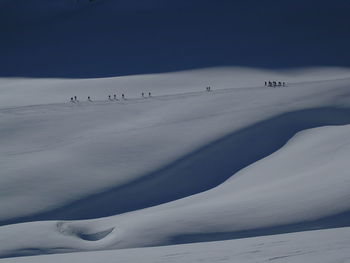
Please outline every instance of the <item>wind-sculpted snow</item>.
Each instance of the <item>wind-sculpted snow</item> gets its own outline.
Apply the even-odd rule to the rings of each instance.
[[[42,105],[2,109],[0,122],[1,141],[2,189],[3,197],[0,203],[1,209],[8,212],[0,214],[1,224],[50,219],[76,219],[95,218],[117,214],[163,203],[207,190],[219,184],[244,167],[270,154],[279,148],[299,130],[325,125],[338,125],[348,123],[347,109],[323,106],[338,103],[340,107],[349,92],[347,79],[341,80],[294,84],[282,89],[271,89],[262,87],[214,89],[211,93],[201,91],[194,85],[188,87],[192,93],[175,94],[176,90],[185,90],[181,85],[178,89],[172,81],[167,88],[161,76],[150,76],[155,84],[153,97],[145,99],[136,98],[115,102],[105,101]],[[80,91],[90,82],[68,82],[55,80],[31,84],[33,102],[38,102],[43,89],[47,97],[55,96],[61,85],[69,85],[72,89]],[[140,94],[144,87],[132,77],[130,81],[124,80],[124,85],[138,84],[129,89],[132,94]],[[203,75],[197,72],[180,73],[177,78],[186,77],[186,82],[190,82],[191,77],[196,78]],[[114,79],[91,81],[100,88],[106,82],[113,83]],[[223,76],[217,72],[204,71],[203,74]],[[252,71],[253,76],[265,74]],[[15,87],[16,80],[9,88]],[[140,80],[148,80],[146,75]],[[316,108],[304,111],[305,108]],[[8,88],[5,82],[4,89]]]
[[[0,159],[1,171],[0,186],[1,198],[0,257],[9,257],[81,251],[132,248],[220,240],[319,229],[349,226],[349,176],[350,90],[346,70],[341,70],[339,79],[321,77],[315,81],[286,72],[283,76],[290,74],[294,81],[283,88],[268,88],[253,84],[264,78],[269,79],[272,73],[251,71],[252,79],[237,86],[225,79],[221,84],[217,76],[218,87],[209,92],[199,90],[195,79],[203,73],[196,72],[180,73],[164,77],[172,80],[167,87],[161,75],[141,76],[122,79],[80,80],[28,80],[28,88],[32,93],[28,103],[21,104],[19,99],[12,107],[0,107]],[[114,84],[126,84],[127,99],[118,101],[98,100],[87,102],[80,99],[85,89],[89,92],[95,89],[97,95],[102,96]],[[2,100],[10,99],[11,88],[24,90],[23,80],[2,80],[1,90],[6,92]],[[53,103],[64,86],[73,94],[78,96],[81,102]],[[141,81],[147,79],[154,84],[151,97],[143,98],[139,95],[146,90]],[[186,86],[181,86],[176,78],[185,77]],[[218,75],[218,71],[206,70],[204,74]]]
[[[318,109],[310,109],[287,113],[263,121],[237,131],[200,148],[188,154],[158,170],[145,175],[135,180],[100,193],[94,194],[58,208],[31,216],[2,222],[2,224],[9,224],[27,221],[33,221],[53,219],[75,219],[98,218],[140,209],[168,202],[208,190],[222,183],[240,170],[271,154],[280,148],[293,136],[298,132],[307,129],[321,126],[350,124],[350,109],[330,108],[322,108]],[[249,234],[243,233],[243,237]]]
[[[349,137],[350,125],[319,128],[299,133],[281,149],[270,156],[259,161],[241,171],[221,185],[209,191],[162,205],[139,211],[97,220],[62,222],[39,222],[5,226],[0,229],[0,237],[3,242],[1,253],[2,257],[35,254],[33,250],[29,252],[29,246],[37,249],[37,254],[62,252],[63,244],[72,251],[149,246],[212,240],[271,234],[332,227],[349,226],[350,205],[347,201],[349,197],[350,182],[347,171],[349,167],[348,156],[350,149]],[[18,242],[16,235],[24,235]]]
[[[106,237],[114,231],[114,228],[112,228],[104,230],[98,232],[90,233],[83,228],[81,229],[72,227],[64,222],[57,222],[57,231],[65,235],[77,236],[79,238],[83,240],[94,241],[98,241]]]

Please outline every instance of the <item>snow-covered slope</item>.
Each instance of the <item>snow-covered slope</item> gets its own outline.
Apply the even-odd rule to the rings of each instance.
[[[312,108],[345,106],[348,91],[348,80],[342,80],[295,84],[291,82],[287,88],[276,89],[259,86],[248,87],[253,81],[258,82],[264,73],[255,81],[253,76],[260,75],[254,71],[245,73],[248,89],[244,84],[231,86],[228,72],[221,72],[215,79],[215,71],[193,72],[192,85],[186,85],[191,79],[191,72],[165,76],[145,76],[141,79],[150,78],[152,98],[141,99],[141,91],[146,91],[141,83],[146,81],[135,81],[135,77],[123,79],[128,100],[52,104],[35,106],[4,108],[1,112],[1,137],[2,187],[4,194],[0,204],[7,212],[1,215],[1,221],[16,222],[16,218],[45,212],[39,219],[64,218],[75,219],[111,215],[172,200],[205,190],[217,185],[245,166],[274,152],[299,130],[323,125],[344,124],[348,122],[348,113],[342,110],[316,110],[307,114],[295,112],[290,116],[276,116],[289,112]],[[72,81],[71,85],[64,80],[34,81],[26,86],[14,80],[10,86],[5,83],[1,89],[5,91],[4,100],[11,104],[11,96],[5,94],[19,94],[17,87],[28,95],[28,103],[44,103],[58,100],[57,94],[70,87],[71,94],[90,94],[83,89],[95,89],[97,94],[107,96],[106,90],[112,86],[119,87],[120,78],[90,81]],[[216,91],[216,86],[212,86],[214,92],[206,93],[197,81],[198,75],[211,75],[221,89]],[[149,197],[133,198],[135,191],[149,187],[146,177],[161,185],[155,192],[143,191]],[[252,140],[267,142],[252,151],[245,146]],[[214,161],[213,172],[209,172],[209,167],[201,168],[204,162],[196,156]],[[245,154],[232,161],[228,155],[245,150]],[[180,178],[173,173],[182,173],[181,182],[174,189],[173,178]],[[197,175],[206,169],[207,180],[198,180]],[[219,84],[222,75],[226,76],[227,82]],[[220,148],[220,156],[210,150]],[[186,81],[184,86],[178,84],[178,79]],[[27,202],[26,207],[12,205]],[[91,200],[102,200],[92,205]],[[232,70],[232,76],[241,74]],[[165,86],[164,78],[168,80],[169,86]],[[218,168],[220,175],[212,174]],[[91,199],[91,193],[100,193]],[[85,208],[85,203],[94,208]],[[22,99],[14,104],[24,103]],[[294,80],[304,80],[304,76]],[[46,213],[55,209],[53,214]],[[83,199],[77,204],[71,203]]]
[[[328,227],[337,227],[349,224],[349,195],[350,181],[348,175],[349,134],[350,126],[346,126],[318,128],[299,133],[280,150],[241,171],[219,186],[209,191],[156,207],[112,217],[90,221],[64,222],[40,222],[2,227],[0,234],[2,245],[1,252],[3,256],[38,253],[30,248],[35,248],[43,253],[51,253],[67,251],[148,246],[243,237],[250,236]],[[138,196],[142,198],[142,191]]]
[[[213,68],[160,74],[140,75],[108,78],[86,79],[47,79],[25,78],[0,78],[0,108],[40,104],[46,104],[67,102],[72,96],[76,95],[82,102],[86,101],[88,96],[91,96],[92,100],[101,100],[106,101],[109,95],[117,94],[119,99],[122,93],[125,93],[126,98],[140,98],[142,92],[146,92],[146,96],[150,91],[154,96],[167,95],[177,95],[185,93],[198,92],[205,91],[205,87],[211,86],[213,90],[252,88],[262,88],[265,81],[269,80],[288,81],[291,87],[296,85],[296,88],[303,89],[299,84],[319,85],[323,86],[328,84],[317,83],[320,81],[336,80],[349,78],[350,72],[349,68],[308,68],[286,71],[287,70],[273,71],[246,68],[228,67],[222,67],[218,68]]]
[[[350,42],[348,31],[350,1],[342,0],[327,1],[193,0],[0,0],[0,258],[0,262],[108,262],[112,260],[126,262],[350,262],[350,179],[349,175],[350,137]],[[266,87],[266,81],[287,82],[283,87]]]
[[[231,68],[218,68],[177,73],[88,80],[71,80],[1,79],[0,84],[1,99],[0,120],[0,163],[1,169],[0,198],[0,257],[12,256],[176,244],[200,241],[220,240],[314,229],[349,226],[349,195],[350,183],[348,173],[350,106],[350,75],[346,69],[318,69],[288,72],[278,72]],[[289,81],[287,87],[269,88],[263,86],[263,80]],[[108,101],[106,96],[117,92],[119,101]],[[80,102],[70,103],[67,98],[78,95]],[[153,95],[144,99],[139,94],[150,91]],[[205,92],[206,85],[212,85],[213,92]],[[92,96],[93,102],[84,101],[88,95]],[[126,93],[127,100],[120,99],[121,93]],[[93,219],[80,221],[63,221],[71,219]]]
[[[350,262],[349,243],[350,239],[349,228],[339,228],[335,229],[292,233],[280,235],[259,237],[228,241],[224,241],[171,246],[144,248],[91,252],[87,252],[41,256],[0,259],[0,262],[13,263],[44,263],[48,262],[53,263],[76,262],[93,263],[116,262],[143,262],[147,263],[160,262],[174,262],[179,263],[186,262],[190,263],[197,262],[255,262],[294,262],[298,263],[303,262],[331,263],[342,262]]]

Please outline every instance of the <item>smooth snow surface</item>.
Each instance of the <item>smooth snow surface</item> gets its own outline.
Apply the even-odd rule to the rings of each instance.
[[[336,229],[302,232],[271,236],[259,237],[229,241],[223,241],[182,245],[160,247],[128,249],[108,251],[86,252],[40,256],[0,259],[0,263],[44,263],[48,262],[53,263],[78,262],[91,263],[123,262],[166,263],[171,262],[178,263],[189,262],[187,263],[202,262],[208,263],[217,262],[242,262],[246,263],[275,262],[280,263],[289,262],[293,263],[308,262],[327,263],[350,262],[349,244],[350,240],[350,228],[338,228]]]
[[[14,262],[61,262],[65,261],[104,262],[110,257],[131,262],[143,261],[151,263],[154,257],[160,262],[168,262],[166,256],[172,253],[174,262],[198,262],[202,257],[209,262],[236,260],[241,262],[297,260],[330,262],[326,259],[349,261],[350,179],[349,175],[350,133],[350,71],[346,69],[319,68],[279,72],[242,68],[214,68],[173,73],[99,79],[0,79],[0,195],[0,257],[11,257],[69,252],[133,248],[125,250],[10,259]],[[266,80],[287,81],[287,87],[273,88],[263,87]],[[108,100],[108,95],[117,94],[118,100]],[[78,96],[78,102],[68,102],[71,96]],[[206,241],[217,241],[213,243],[183,244]],[[211,93],[204,90],[209,84],[212,88]],[[286,233],[282,235],[259,237],[257,236]],[[164,246],[155,248],[139,248],[149,246]],[[91,103],[85,99],[91,95]],[[127,99],[120,98],[123,92]]]

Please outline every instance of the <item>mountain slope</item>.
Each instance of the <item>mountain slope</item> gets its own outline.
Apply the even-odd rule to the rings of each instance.
[[[8,93],[2,101],[17,106],[0,108],[1,158],[1,201],[0,253],[2,257],[13,256],[177,244],[202,241],[231,239],[244,237],[347,226],[349,221],[347,161],[350,117],[349,80],[347,70],[327,69],[297,72],[278,72],[220,68],[200,71],[90,80],[70,80],[50,79],[44,80],[2,79],[0,88]],[[81,100],[76,102],[57,103],[62,89],[81,98],[94,92],[93,102]],[[263,86],[263,79],[290,79],[286,87],[270,88]],[[10,94],[15,90],[25,91],[29,99],[19,98],[13,104]],[[213,79],[212,92],[203,91],[202,79]],[[106,99],[107,94],[118,93],[118,101]],[[152,91],[152,97],[141,98],[142,92]],[[119,96],[123,91],[128,96],[124,100]]]

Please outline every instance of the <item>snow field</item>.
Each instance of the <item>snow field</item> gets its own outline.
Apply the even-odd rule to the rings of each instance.
[[[213,69],[169,74],[94,80],[28,80],[3,80],[0,90],[5,92],[6,103],[14,103],[0,109],[1,200],[0,257],[9,257],[81,251],[132,248],[230,239],[307,230],[348,226],[349,214],[349,192],[348,165],[350,117],[350,84],[344,70],[334,71],[323,70],[301,73],[285,72],[293,81],[285,88],[264,88],[262,79],[279,78],[271,73],[232,69]],[[106,93],[106,87],[118,86],[121,80],[125,81],[131,99],[121,102],[106,101],[71,103],[59,103],[61,91],[67,89],[73,95],[94,89],[101,96]],[[209,76],[216,83],[212,92],[198,91],[197,76]],[[10,101],[11,86],[17,91],[28,87],[26,104],[21,99]],[[151,83],[153,97],[145,99],[136,97]],[[230,75],[243,77],[231,83]]]

